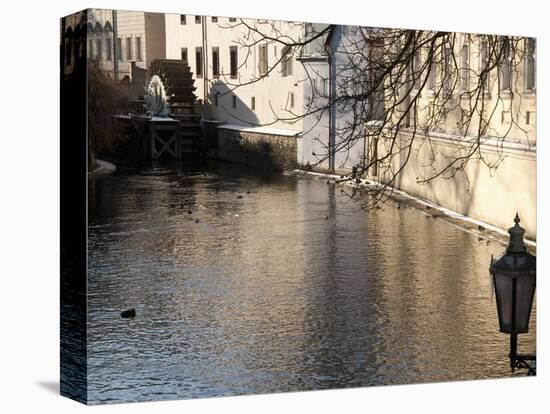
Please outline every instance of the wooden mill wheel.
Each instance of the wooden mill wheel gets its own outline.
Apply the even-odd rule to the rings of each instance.
[[[181,149],[182,153],[196,153],[199,147],[201,132],[200,115],[200,109],[196,99],[193,75],[187,63],[181,60],[171,59],[156,59],[151,62],[149,69],[149,79],[155,75],[159,76],[164,86],[169,103],[170,111],[170,117],[180,120]]]

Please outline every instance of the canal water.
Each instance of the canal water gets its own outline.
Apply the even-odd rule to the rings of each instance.
[[[89,181],[88,382],[90,403],[186,398],[443,381],[512,377],[508,363],[508,335],[499,333],[495,302],[491,292],[488,268],[491,255],[502,253],[503,245],[487,241],[415,209],[387,205],[367,212],[340,192],[340,188],[315,179],[263,173],[228,164],[215,163],[196,167],[174,166],[122,168],[113,175]],[[533,311],[530,334],[520,336],[520,352],[535,351],[535,320]],[[136,308],[136,319],[120,319],[121,309]]]

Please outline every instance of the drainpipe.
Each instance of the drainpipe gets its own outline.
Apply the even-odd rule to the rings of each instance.
[[[112,9],[113,35],[113,64],[114,78],[115,82],[119,82],[119,55],[120,51],[117,52],[117,40],[118,36],[117,21],[117,11]]]
[[[203,64],[203,106],[206,102],[208,85],[208,57],[207,59],[208,54],[207,29],[207,16],[202,16],[202,32]]]
[[[329,79],[329,133],[328,152],[329,160],[329,170],[333,173],[335,170],[335,151],[336,117],[335,109],[336,91],[336,74],[334,58],[334,52],[333,48],[330,44],[328,47]]]

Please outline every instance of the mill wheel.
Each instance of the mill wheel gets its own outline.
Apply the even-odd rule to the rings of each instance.
[[[180,145],[182,153],[196,153],[199,147],[201,132],[200,115],[200,110],[196,95],[194,93],[195,89],[193,75],[187,63],[181,60],[169,59],[154,59],[149,66],[149,77],[157,76],[161,79],[169,101],[170,117],[180,120]]]

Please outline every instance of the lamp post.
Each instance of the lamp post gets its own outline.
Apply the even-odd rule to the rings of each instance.
[[[491,256],[490,272],[492,276],[496,299],[499,322],[501,332],[510,334],[510,365],[512,372],[517,368],[526,368],[529,375],[536,375],[536,368],[530,365],[527,361],[536,361],[536,354],[517,354],[517,335],[527,333],[536,284],[536,257],[527,252],[523,239],[525,231],[519,224],[520,219],[517,213],[514,220],[515,225],[508,230],[510,237],[510,242],[505,252],[494,260]]]

